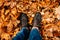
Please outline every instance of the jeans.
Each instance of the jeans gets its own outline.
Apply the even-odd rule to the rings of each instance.
[[[21,28],[23,29],[11,40],[42,40],[42,38],[38,30],[36,29],[32,29],[30,33],[29,30],[26,29],[26,27]]]

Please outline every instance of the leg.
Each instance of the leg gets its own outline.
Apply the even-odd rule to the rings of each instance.
[[[19,21],[20,19],[20,23],[23,28],[22,29],[13,39],[14,40],[27,40],[28,38],[29,33],[28,26],[28,18],[26,14],[25,13],[21,13],[21,14],[18,18]]]
[[[37,28],[33,28],[35,29],[32,29],[29,37],[29,40],[42,40],[42,38]]]
[[[23,29],[11,40],[27,40],[29,33],[28,29],[25,27],[21,28]]]
[[[37,12],[33,20],[33,27],[30,34],[29,39],[30,40],[42,40],[42,38],[38,30],[40,30],[38,28],[40,27],[41,19],[41,13]]]

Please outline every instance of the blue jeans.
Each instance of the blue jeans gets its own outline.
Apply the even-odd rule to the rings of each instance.
[[[32,29],[29,35],[29,30],[26,29],[26,27],[21,28],[23,29],[11,40],[42,40],[42,38],[38,30],[36,29]]]

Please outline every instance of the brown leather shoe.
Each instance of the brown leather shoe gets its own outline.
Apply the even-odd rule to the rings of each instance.
[[[21,13],[19,17],[18,16],[18,20],[20,20],[20,25],[21,23],[22,27],[27,27],[28,23],[28,17],[25,13]]]
[[[34,19],[33,20],[33,27],[39,27],[40,25],[41,20],[42,22],[42,17],[40,12],[37,12],[35,15]]]

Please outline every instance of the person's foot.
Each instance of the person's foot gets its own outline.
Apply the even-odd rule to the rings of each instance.
[[[22,26],[23,27],[27,27],[28,23],[28,17],[25,13],[21,13],[20,18],[20,22]]]
[[[39,12],[38,11],[35,15],[34,19],[33,20],[33,27],[40,27],[40,23],[42,19],[41,13]]]

